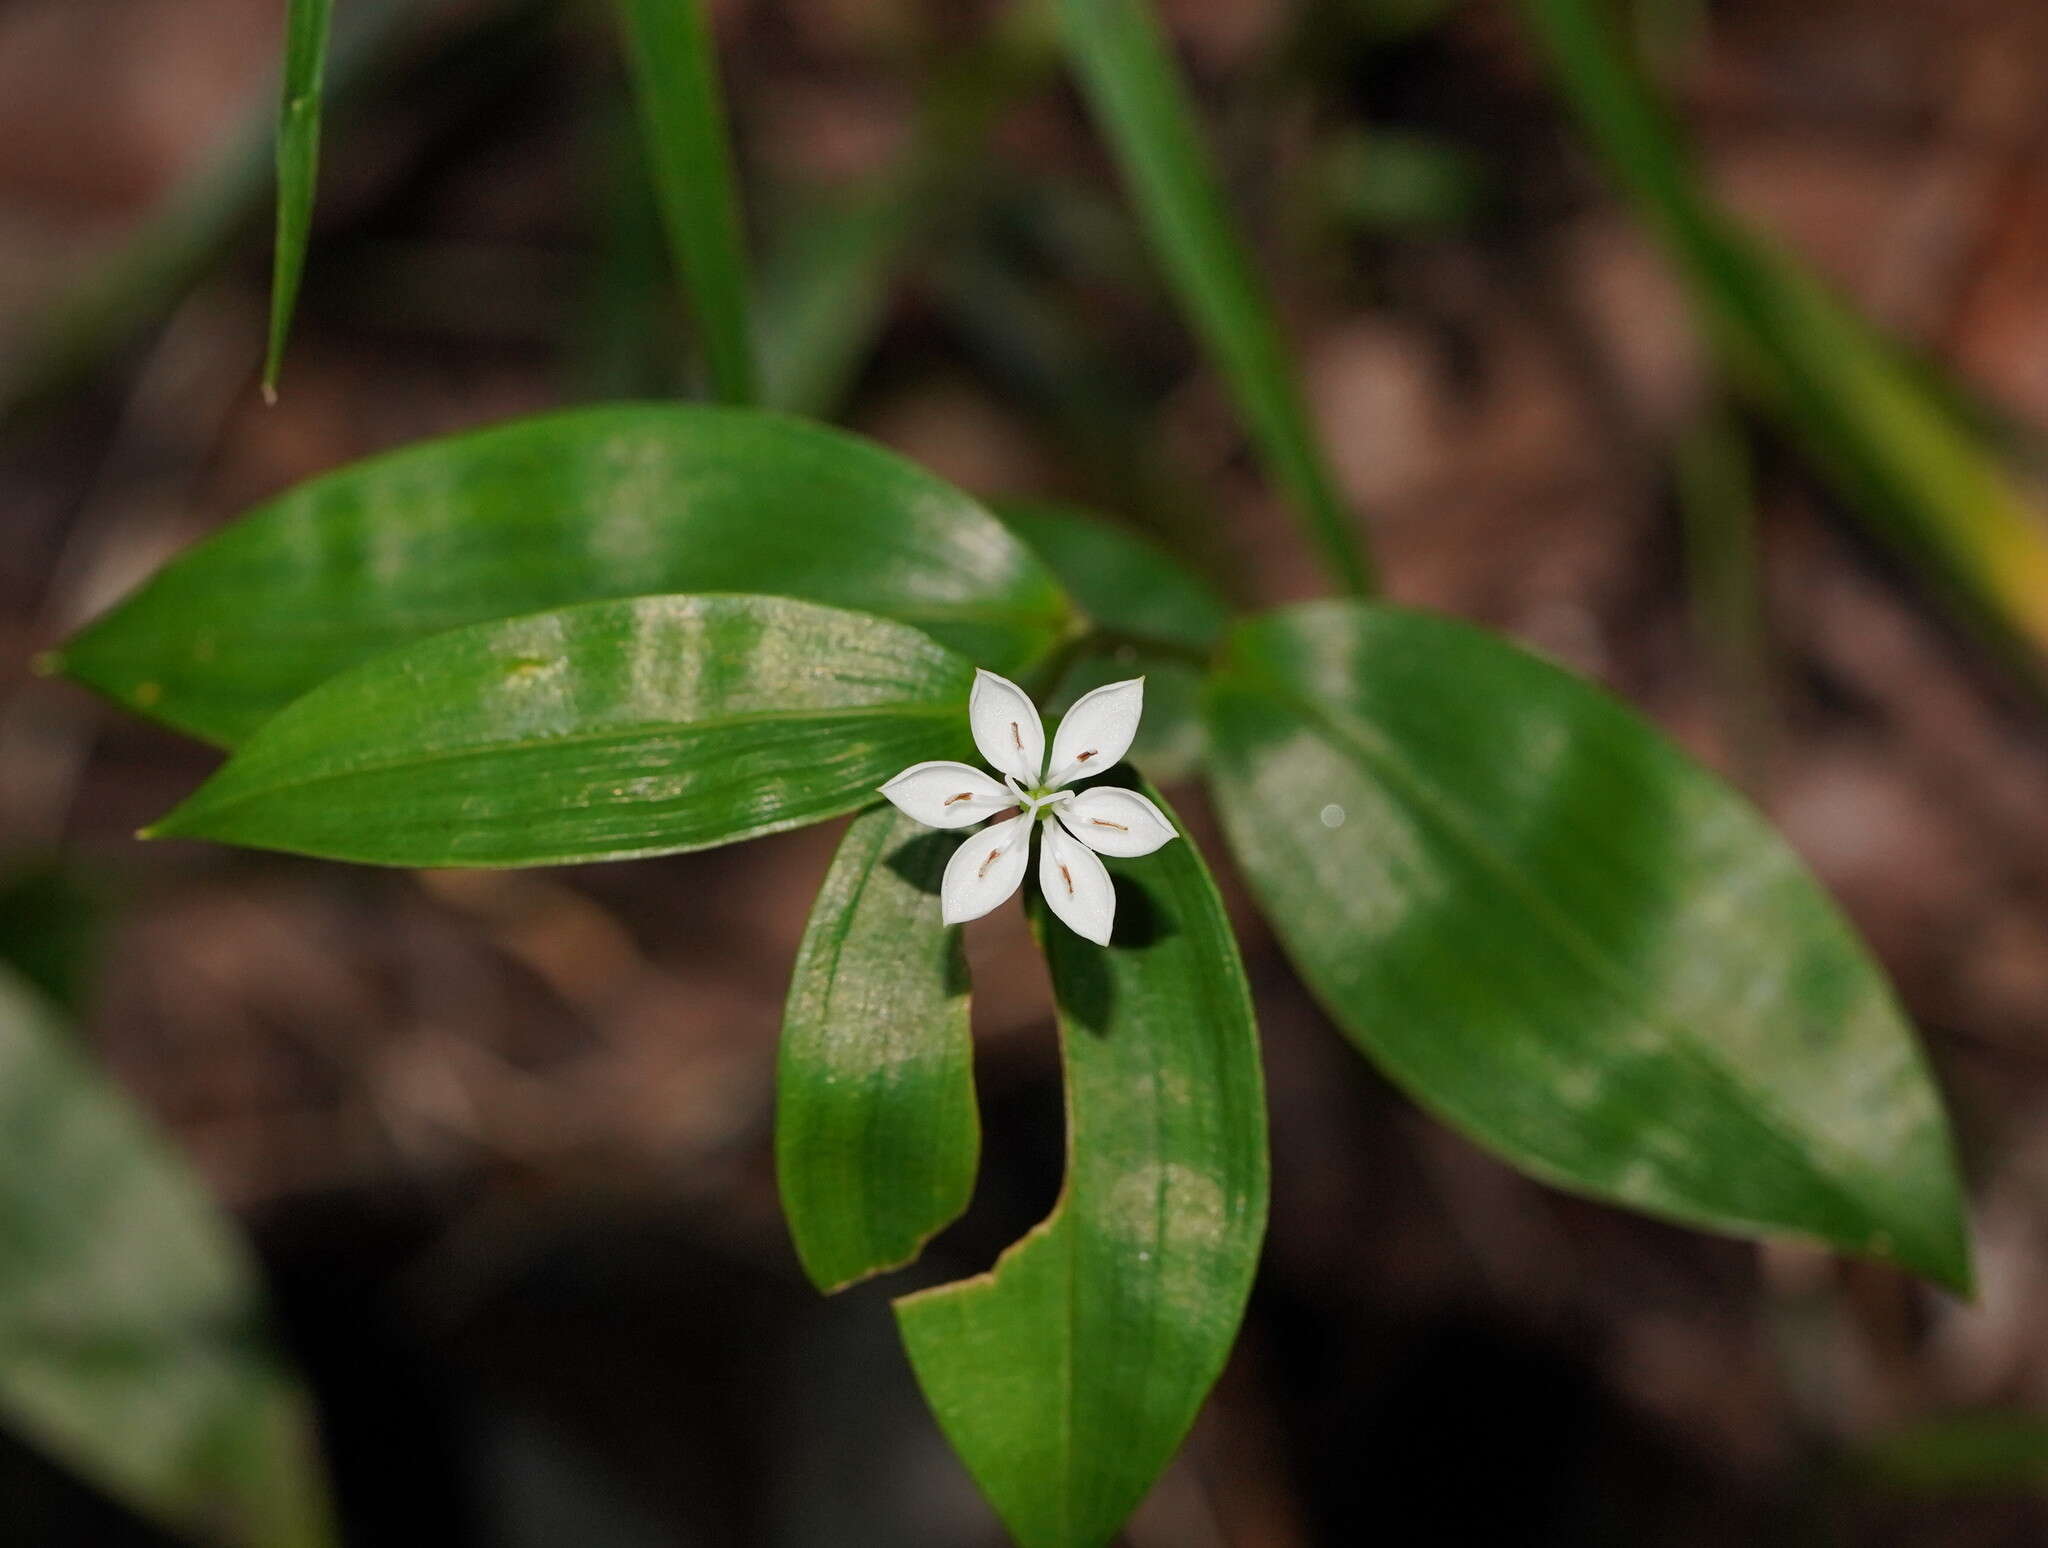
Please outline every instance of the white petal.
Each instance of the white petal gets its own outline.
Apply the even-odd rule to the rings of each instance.
[[[1053,739],[1050,784],[1057,787],[1081,777],[1107,769],[1127,754],[1142,716],[1144,679],[1140,677],[1099,687],[1078,699],[1064,716]]]
[[[1095,787],[1053,807],[1058,819],[1081,842],[1099,853],[1120,857],[1149,855],[1177,836],[1175,829],[1157,805],[1138,792],[1116,787]]]
[[[1114,885],[1101,861],[1056,824],[1046,824],[1041,846],[1039,873],[1040,887],[1052,911],[1076,933],[1100,945],[1109,945],[1116,901]]]
[[[969,712],[971,729],[978,749],[993,768],[1013,776],[1028,787],[1038,784],[1044,764],[1044,731],[1036,707],[1020,687],[998,675],[979,669],[970,696]]]
[[[913,765],[880,787],[880,793],[906,815],[928,826],[944,829],[959,828],[979,822],[1019,803],[1007,788],[972,766],[952,761],[930,761]]]
[[[1006,901],[1019,888],[1028,862],[1033,818],[1021,815],[971,835],[950,859],[941,884],[942,918],[947,926],[982,917]]]

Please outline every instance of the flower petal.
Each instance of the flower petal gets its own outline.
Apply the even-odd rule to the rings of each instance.
[[[1098,853],[1121,857],[1149,855],[1177,836],[1176,830],[1155,803],[1136,791],[1115,787],[1095,787],[1053,807],[1058,819],[1073,836]]]
[[[1027,787],[1038,784],[1043,768],[1045,748],[1042,720],[1028,695],[1013,682],[985,670],[978,670],[970,696],[969,711],[971,729],[978,749],[991,766],[1014,777]]]
[[[970,765],[949,761],[928,761],[911,766],[880,787],[880,793],[913,820],[934,828],[953,829],[977,823],[1018,804],[1014,795],[1004,786]]]
[[[982,917],[1006,901],[1020,886],[1028,861],[1033,817],[1021,815],[970,836],[950,859],[941,883],[942,919],[947,926]]]
[[[1054,913],[1078,934],[1100,945],[1109,945],[1117,900],[1112,880],[1098,857],[1055,823],[1047,823],[1041,844],[1039,876],[1041,890]]]
[[[1057,788],[1088,774],[1103,771],[1123,758],[1132,743],[1142,715],[1144,679],[1140,677],[1106,685],[1081,696],[1065,714],[1053,739],[1049,784]]]

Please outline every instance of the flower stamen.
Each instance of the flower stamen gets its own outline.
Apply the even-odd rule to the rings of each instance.
[[[977,879],[984,879],[992,866],[1000,857],[1002,850],[998,849],[992,849],[977,871]]]

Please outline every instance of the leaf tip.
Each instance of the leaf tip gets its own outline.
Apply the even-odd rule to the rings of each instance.
[[[274,373],[267,373],[261,385],[261,396],[266,407],[275,408],[279,400],[276,377]]]
[[[38,678],[50,678],[64,674],[66,664],[64,655],[61,650],[52,649],[36,653],[29,662],[31,673]]]

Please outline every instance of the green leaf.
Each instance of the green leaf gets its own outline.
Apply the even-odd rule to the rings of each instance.
[[[776,1129],[778,1174],[784,1207],[800,1259],[815,1284],[829,1292],[913,1260],[930,1237],[963,1213],[971,1197],[979,1150],[966,972],[958,928],[942,925],[938,884],[961,835],[933,831],[884,805],[859,816],[849,829],[814,904],[791,984],[781,1041]]]
[[[1695,310],[1732,376],[1802,444],[1860,521],[1931,575],[1937,591],[1983,641],[2040,687],[2048,686],[2048,546],[2039,507],[1979,424],[1895,343],[1862,319],[1803,264],[1739,224],[1712,200],[1662,107],[1620,43],[1612,13],[1597,0],[1524,0],[1529,22],[1551,57],[1564,93],[1676,261]]]
[[[1210,687],[1211,765],[1227,834],[1296,966],[1345,1032],[1424,1106],[1533,1176],[1663,1217],[1735,1233],[1799,1235],[1897,1262],[1960,1290],[1970,1283],[1967,1244],[1945,1117],[1919,1050],[1878,970],[1798,859],[1747,805],[1621,705],[1566,673],[1465,624],[1389,608],[1332,602],[1292,608],[1241,625]]]
[[[943,1430],[1023,1548],[1100,1548],[1139,1502],[1184,1437],[1234,1340],[1256,1264],[1268,1202],[1265,1113],[1255,1025],[1237,949],[1211,878],[1186,837],[1143,859],[1109,862],[1120,893],[1114,945],[1100,949],[1042,915],[1038,918],[1057,996],[1067,1085],[1067,1183],[1055,1211],[984,1275],[897,1301],[899,1327],[919,1379]]]
[[[707,847],[815,822],[867,804],[880,784],[915,761],[971,756],[965,711],[973,667],[914,629],[875,617],[769,596],[637,597],[469,626],[387,653],[324,684],[264,725],[226,765],[147,836],[191,837],[366,863],[411,866],[523,866],[628,858]]]
[[[1044,700],[1047,713],[1057,716],[1083,694],[1106,683],[1140,675],[1146,678],[1145,713],[1130,757],[1152,777],[1169,781],[1186,776],[1202,762],[1204,737],[1200,714],[1201,669],[1230,619],[1226,605],[1206,582],[1156,545],[1091,513],[1047,501],[998,501],[995,514],[1036,552],[1089,616],[1094,629]]]
[[[283,76],[277,135],[276,163],[278,190],[271,304],[263,384],[266,397],[273,401],[306,258],[316,189],[323,84],[332,27],[332,0],[288,0]]]
[[[746,404],[757,398],[756,368],[750,335],[744,243],[711,26],[702,0],[617,0],[648,154],[680,279],[693,305],[714,395],[727,403]]]
[[[0,969],[0,1418],[54,1457],[145,1515],[197,1539],[252,1548],[321,1548],[334,1540],[304,1392],[268,1343],[255,1267],[191,1173],[84,1058],[42,1004],[13,976]]]
[[[1229,609],[1210,585],[1159,546],[1090,512],[1050,501],[1012,499],[995,502],[996,516],[1031,547],[1099,628],[1125,641],[1173,649],[1187,656],[1202,657],[1214,649],[1229,621]]]
[[[170,726],[231,746],[311,687],[381,650],[461,625],[596,599],[680,591],[758,591],[853,607],[912,623],[995,672],[1021,676],[1073,626],[1069,606],[1044,568],[971,498],[873,444],[804,422],[752,411],[625,404],[543,416],[402,449],[301,485],[176,559],[137,593],[79,635],[47,664]]]
[[[1273,310],[1231,223],[1189,96],[1147,0],[1060,0],[1066,39],[1092,107],[1115,149],[1169,279],[1228,381],[1273,477],[1296,505],[1333,576],[1346,590],[1363,595],[1373,587],[1373,570],[1315,433]]]

